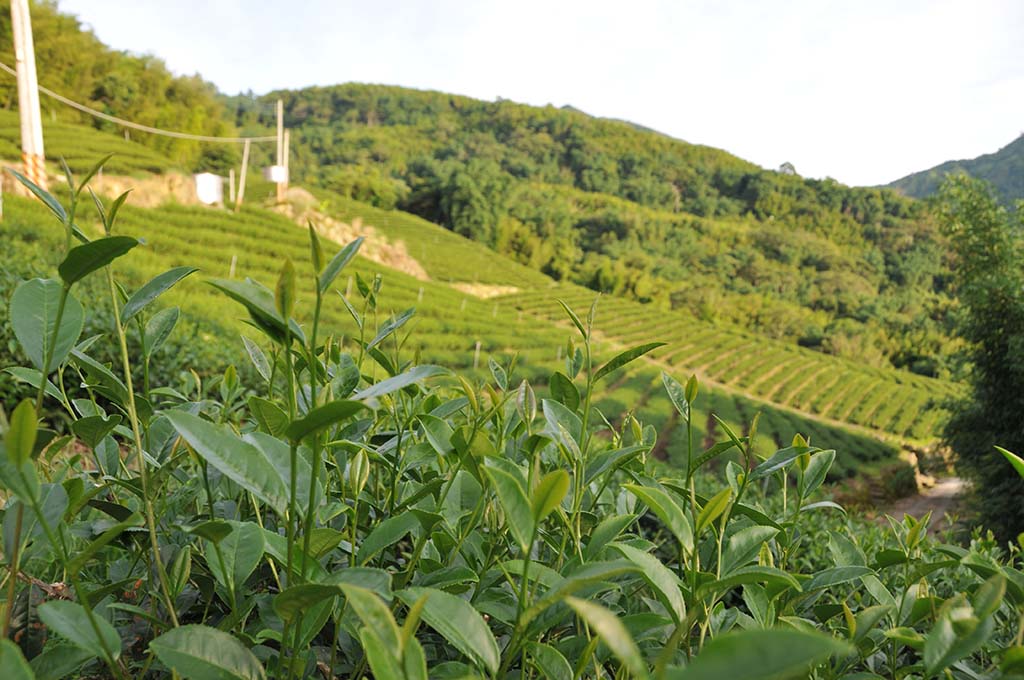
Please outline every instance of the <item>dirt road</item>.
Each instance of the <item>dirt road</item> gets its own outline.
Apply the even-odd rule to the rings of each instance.
[[[888,514],[900,520],[906,513],[918,519],[928,512],[932,511],[932,519],[930,523],[930,532],[942,527],[945,513],[953,510],[958,496],[964,491],[965,482],[957,477],[948,477],[940,480],[932,487],[914,495],[898,500],[879,516],[884,522],[884,515]]]

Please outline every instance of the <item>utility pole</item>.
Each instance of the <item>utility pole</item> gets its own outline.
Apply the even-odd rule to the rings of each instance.
[[[278,98],[276,107],[277,117],[277,142],[276,165],[280,168],[284,166],[284,139],[283,116],[283,101]],[[284,201],[285,184],[279,180],[276,185],[277,189],[276,196],[277,202],[280,203]]]
[[[250,140],[246,139],[244,143],[242,160],[237,198],[234,208],[235,212],[239,211],[244,199],[246,184],[246,180],[248,172],[248,162],[250,150]]]
[[[31,181],[44,188],[46,187],[45,158],[37,76],[28,0],[12,0],[11,5],[12,28],[16,66],[22,152],[25,174]]]
[[[283,192],[286,196],[290,177],[289,172],[290,144],[290,131],[286,129],[283,133],[283,161],[284,173]]]

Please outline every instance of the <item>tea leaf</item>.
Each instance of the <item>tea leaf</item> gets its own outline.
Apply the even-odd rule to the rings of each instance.
[[[495,638],[480,614],[465,600],[440,590],[417,587],[398,592],[397,596],[410,607],[425,595],[429,595],[422,613],[423,620],[445,638],[457,649],[481,665],[491,674],[496,674],[500,663],[500,652]]]
[[[67,213],[61,204],[50,193],[43,189],[16,170],[8,167],[4,169],[12,175],[23,185],[31,191],[51,212],[62,224],[66,224],[68,220]]]
[[[345,595],[346,599],[366,628],[376,634],[386,645],[388,649],[399,650],[401,636],[399,629],[389,608],[374,592],[356,585],[343,583],[339,587]]]
[[[12,413],[7,434],[4,442],[6,446],[8,461],[14,466],[19,467],[32,459],[31,458],[37,437],[38,425],[34,404],[31,399],[24,399],[15,409]]]
[[[35,680],[35,675],[18,646],[9,639],[1,639],[0,644],[0,676],[6,680]]]
[[[633,677],[642,678],[650,678],[647,666],[634,640],[619,618],[606,608],[591,602],[567,596],[566,602],[591,628],[620,661]]]
[[[495,468],[485,468],[486,473],[493,483],[498,499],[505,512],[505,523],[514,536],[520,549],[525,553],[529,550],[535,528],[535,517],[522,485],[514,476],[503,470]]]
[[[415,308],[410,308],[398,315],[390,318],[382,325],[374,338],[367,344],[366,349],[369,350],[376,346],[407,323],[412,318],[415,313]]]
[[[134,293],[127,301],[121,311],[121,323],[126,323],[139,313],[157,298],[186,277],[199,270],[195,267],[181,266],[169,270],[152,279]]]
[[[103,638],[97,637],[82,604],[61,600],[51,600],[39,606],[38,612],[40,618],[47,627],[56,632],[68,641],[98,657],[105,658],[107,652],[116,660],[121,654],[121,640],[116,630],[108,621],[97,615],[93,617]]]
[[[332,259],[321,272],[318,280],[318,284],[321,294],[327,291],[327,290],[342,270],[356,254],[363,242],[363,237],[360,237],[343,247]]]
[[[357,401],[343,400],[336,400],[315,408],[299,419],[292,421],[285,431],[285,435],[293,441],[297,442],[315,433],[332,426],[346,419],[367,408],[365,404]]]
[[[727,487],[718,493],[707,502],[701,510],[697,517],[695,534],[699,536],[704,529],[716,520],[728,509],[732,494],[732,489]]]
[[[138,245],[138,240],[125,236],[110,236],[83,244],[72,248],[58,267],[58,271],[65,284],[69,287],[91,273],[106,266]]]
[[[261,377],[268,382],[271,378],[271,370],[269,362],[262,350],[257,344],[245,336],[240,336],[242,340],[247,353],[254,367]]]
[[[852,646],[821,633],[786,629],[745,630],[720,636],[708,642],[686,668],[668,672],[668,680],[717,680],[721,678],[742,677],[746,680],[783,680],[807,677],[811,666],[832,656],[844,656],[855,651]]]
[[[672,615],[677,625],[686,618],[686,606],[679,578],[670,570],[655,556],[625,544],[612,544],[613,548],[639,567],[644,578],[654,590],[658,597]]]
[[[595,372],[593,379],[595,383],[609,374],[651,351],[660,347],[665,346],[665,342],[653,342],[640,345],[629,349],[616,356]]]
[[[64,293],[62,285],[56,280],[39,278],[21,282],[16,288],[10,302],[10,319],[16,337],[23,350],[38,370],[42,371],[47,348],[53,343],[53,349],[47,369],[49,374],[62,364],[75,345],[83,329],[85,317],[82,306],[72,295],[67,294],[59,328],[57,326],[57,314],[61,297]]]
[[[286,622],[292,621],[298,616],[315,605],[334,598],[342,593],[341,587],[336,585],[328,585],[309,583],[289,587],[274,597],[273,602],[274,611]]]
[[[1024,459],[1013,453],[1003,448],[996,446],[995,448],[1002,454],[1018,473],[1022,477],[1024,477]]]
[[[675,536],[687,553],[692,552],[694,547],[694,534],[689,520],[683,511],[667,492],[654,487],[646,487],[633,484],[626,484],[623,486],[649,507]]]
[[[543,521],[549,514],[559,506],[569,489],[570,479],[568,472],[564,470],[555,470],[546,474],[541,480],[534,492],[531,503],[534,519],[538,523]]]
[[[145,329],[146,346],[147,356],[151,356],[160,349],[172,332],[180,316],[180,311],[178,307],[169,307],[154,314],[147,323]]]
[[[256,495],[283,516],[288,506],[288,494],[282,477],[258,448],[243,441],[226,425],[216,425],[196,416],[179,411],[170,411],[165,415],[177,431],[201,457],[235,482]]]
[[[172,629],[151,641],[149,647],[164,664],[189,680],[266,680],[266,674],[258,659],[238,639],[223,631],[202,624],[189,624]]]

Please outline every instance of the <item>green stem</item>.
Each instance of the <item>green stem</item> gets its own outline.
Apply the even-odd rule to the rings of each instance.
[[[531,556],[538,530],[536,524],[531,534],[529,546],[523,556],[523,565],[522,580],[519,592],[516,621],[512,636],[503,656],[502,664],[496,677],[501,678],[505,677],[520,645],[522,634],[522,619],[525,612],[530,590],[529,585],[529,568],[532,562]]]
[[[201,464],[203,476],[204,486],[206,491],[208,511],[211,520],[215,519],[212,490],[210,485],[208,471],[208,466],[205,461]],[[212,542],[217,560],[223,575],[227,580],[228,572],[223,557],[223,555],[219,547],[219,542]],[[237,599],[234,587],[229,588],[229,594],[231,598],[231,605],[233,610],[237,605]]]
[[[292,441],[290,445],[289,457],[290,463],[290,487],[287,529],[287,559],[286,570],[288,586],[294,585],[294,551],[295,533],[297,526],[297,474],[298,442]]]
[[[309,557],[311,534],[313,529],[315,514],[316,492],[320,465],[322,457],[321,437],[319,433],[313,437],[308,504],[303,533],[303,555]],[[314,408],[317,403],[317,385],[320,373],[318,360],[316,354],[316,341],[322,302],[322,298],[317,281],[313,281],[316,292],[316,303],[314,313],[313,326],[307,360],[307,364],[310,374],[310,389],[311,401],[310,408]],[[302,575],[305,576],[305,561]]]
[[[170,617],[174,627],[179,625],[166,571],[160,553],[155,518],[155,512],[149,488],[148,469],[142,444],[139,419],[137,413],[126,337],[118,310],[118,300],[112,270],[106,268],[115,326],[117,333],[128,400],[127,406],[140,473],[148,533],[161,591]]]
[[[17,510],[14,534],[14,544],[9,569],[6,610],[1,633],[3,639],[8,639],[16,592],[16,584],[20,568],[20,550],[24,504],[19,502]]]

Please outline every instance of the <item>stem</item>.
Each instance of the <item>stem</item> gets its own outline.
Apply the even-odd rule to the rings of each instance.
[[[529,547],[523,556],[523,563],[522,581],[520,586],[515,627],[511,638],[503,656],[503,661],[496,678],[504,678],[518,649],[522,635],[521,624],[523,615],[526,609],[529,591],[529,568],[532,561],[531,557],[538,530],[537,526],[535,525],[530,538]]]
[[[316,493],[319,470],[322,458],[321,435],[317,433],[313,438],[308,505],[303,532],[303,549],[304,557],[303,578],[306,571],[306,561],[309,556],[311,533],[313,529],[316,507]],[[316,301],[312,331],[307,362],[310,373],[310,409],[315,408],[317,404],[317,384],[320,372],[319,361],[316,356],[316,340],[322,302],[319,286],[314,280],[314,287],[316,291]]]
[[[289,456],[290,464],[290,479],[289,512],[287,527],[287,562],[286,566],[287,582],[288,587],[294,584],[294,544],[295,540],[297,505],[296,501],[297,487],[297,442],[291,441]]]
[[[118,301],[112,271],[110,267],[106,269],[115,325],[119,343],[125,383],[128,395],[128,412],[140,473],[147,527],[161,591],[174,628],[179,625],[169,585],[167,574],[160,555],[153,502],[149,491],[148,468],[143,450],[140,427],[136,407],[126,336],[118,312]]]
[[[212,491],[209,480],[208,470],[208,466],[204,460],[202,464],[202,469],[204,485],[207,497],[208,512],[211,520],[215,519]],[[227,580],[228,576],[228,571],[225,563],[223,559],[223,555],[219,548],[219,542],[212,542],[221,572]],[[237,606],[237,599],[235,589],[233,586],[229,589],[229,594],[231,598],[231,605],[233,609]]]
[[[20,571],[19,564],[21,555],[20,550],[23,516],[24,503],[18,503],[14,536],[14,546],[9,569],[6,611],[0,635],[5,639],[9,637],[10,626],[15,598],[17,577]]]

